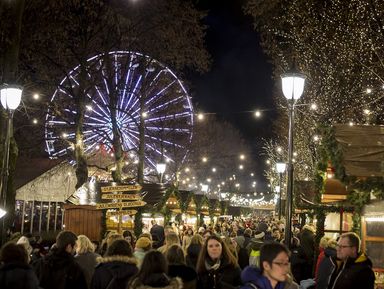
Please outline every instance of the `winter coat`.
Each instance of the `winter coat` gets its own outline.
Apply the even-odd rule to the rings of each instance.
[[[39,282],[33,270],[29,265],[17,263],[10,263],[3,265],[0,269],[0,288],[5,289],[36,289],[41,288],[38,286]]]
[[[91,283],[91,289],[125,289],[127,286],[132,276],[136,274],[138,271],[136,264],[136,260],[134,257],[122,256],[117,255],[115,256],[110,256],[96,259],[99,263],[96,267]]]
[[[303,231],[301,232],[299,237],[300,241],[300,246],[303,251],[306,261],[306,266],[304,266],[301,275],[302,280],[307,279],[313,278],[312,274],[314,259],[314,233],[308,229],[303,229]]]
[[[196,266],[199,254],[201,249],[201,245],[195,244],[189,245],[187,249],[186,262],[188,266],[193,268],[196,269]]]
[[[336,250],[332,248],[326,248],[324,251],[324,257],[320,263],[317,270],[316,277],[316,289],[327,289],[330,279],[330,277],[334,268],[333,262],[330,258],[336,258]]]
[[[164,274],[152,274],[150,278],[150,280],[146,280],[150,285],[145,285],[140,282],[137,278],[133,280],[127,288],[130,289],[150,289],[154,288],[159,289],[183,289],[183,283],[181,279],[179,278],[174,278],[170,279],[169,277]]]
[[[296,282],[300,282],[300,281],[305,279],[303,273],[308,269],[305,267],[309,266],[307,264],[306,258],[302,249],[300,246],[293,246],[291,249],[291,254],[290,258],[291,264],[291,269],[293,277]]]
[[[223,259],[222,263],[218,269],[214,270],[213,269],[199,273],[198,274],[198,279],[197,288],[202,289],[228,289],[237,288],[237,286],[241,285],[241,271],[240,267],[227,264]]]
[[[362,254],[356,258],[349,258],[339,266],[341,266],[338,271],[337,266],[335,259],[331,258],[333,269],[328,288],[333,289],[373,289],[374,287],[375,276],[372,267],[372,262],[366,255]]]
[[[261,271],[258,267],[248,266],[242,271],[241,275],[241,279],[244,285],[239,289],[272,289],[272,286],[268,278],[262,275]],[[275,288],[276,289],[284,289],[286,284],[285,282],[278,282]]]
[[[40,286],[46,289],[82,289],[87,288],[87,285],[84,272],[83,271],[79,264],[75,261],[74,256],[63,250],[52,249],[50,253],[35,264],[35,272],[40,282]]]
[[[178,277],[182,279],[183,283],[183,289],[196,289],[197,278],[197,274],[195,270],[192,268],[182,264],[178,265],[173,264],[168,266],[168,276],[171,277]]]
[[[75,256],[75,260],[80,266],[83,270],[87,283],[89,289],[92,277],[94,273],[95,268],[98,263],[97,263],[96,259],[100,257],[100,255],[92,252],[86,252],[88,253],[80,254]]]
[[[139,248],[135,248],[135,250],[133,254],[137,261],[137,267],[140,268],[146,253],[143,249]]]
[[[152,245],[154,249],[156,249],[162,246],[164,242],[165,236],[164,232],[164,228],[161,226],[156,224],[151,227],[150,232],[151,235],[153,240],[153,244]]]

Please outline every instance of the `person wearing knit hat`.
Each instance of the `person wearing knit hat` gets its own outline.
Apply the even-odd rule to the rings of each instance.
[[[140,268],[146,253],[152,249],[152,242],[149,238],[145,237],[140,237],[136,242],[135,249],[133,254],[134,256],[137,260],[137,264],[138,268]]]

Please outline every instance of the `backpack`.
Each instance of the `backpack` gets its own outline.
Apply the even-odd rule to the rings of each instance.
[[[250,266],[254,266],[260,268],[260,250],[256,250],[252,249],[250,253],[249,260],[249,264]]]

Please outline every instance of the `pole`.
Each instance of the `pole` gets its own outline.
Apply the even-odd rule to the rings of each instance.
[[[278,210],[279,215],[278,216],[279,220],[281,220],[282,210],[282,173],[279,173],[279,189],[280,187],[279,194],[279,212]]]
[[[286,211],[285,234],[285,243],[288,248],[291,248],[291,239],[292,233],[291,229],[292,225],[292,215],[293,193],[293,172],[294,170],[292,161],[293,155],[293,142],[294,108],[294,100],[293,98],[290,100],[288,100],[289,112],[289,124],[288,147],[288,165],[287,169],[288,177],[286,202]]]
[[[13,114],[10,110],[6,112],[7,117],[5,141],[3,157],[2,169],[1,188],[1,205],[5,211],[7,208],[7,194],[8,189],[9,167],[9,158],[10,146],[10,142],[12,127],[12,120]],[[1,246],[6,242],[6,222],[7,214],[1,220]]]

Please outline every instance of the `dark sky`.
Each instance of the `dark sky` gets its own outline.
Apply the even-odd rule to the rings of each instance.
[[[241,0],[227,0],[217,1],[207,0],[200,2],[201,8],[209,10],[205,23],[208,27],[206,42],[213,61],[211,71],[202,75],[194,75],[192,78],[194,102],[196,110],[212,113],[217,113],[218,117],[229,121],[236,126],[252,146],[260,184],[266,157],[260,157],[261,139],[271,137],[271,122],[275,114],[273,110],[272,92],[274,84],[272,80],[272,68],[261,48],[259,42],[259,36],[252,26],[252,19],[244,15],[241,8]],[[262,118],[256,119],[253,113],[256,109],[272,109],[264,114]]]

